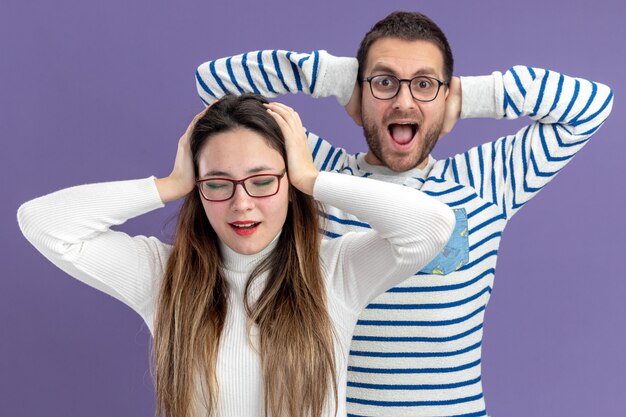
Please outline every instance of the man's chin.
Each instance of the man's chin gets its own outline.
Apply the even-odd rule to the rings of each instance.
[[[439,131],[432,131],[430,134],[423,138],[417,138],[413,141],[422,141],[420,142],[414,143],[412,149],[402,152],[392,151],[389,149],[382,156],[383,164],[385,165],[394,172],[404,172],[416,168],[421,169],[425,168],[428,162],[430,153],[434,147],[437,141],[435,138],[437,137]]]
[[[395,172],[401,173],[412,169],[424,162],[424,161],[414,155],[389,155],[389,153],[380,157],[376,155],[370,150],[365,157],[365,162],[373,166],[384,166]],[[422,159],[427,159],[427,157]]]
[[[416,161],[415,158],[389,158],[389,160],[385,161],[385,165],[390,169],[395,172],[399,173],[408,171],[415,168],[419,166],[424,161]]]

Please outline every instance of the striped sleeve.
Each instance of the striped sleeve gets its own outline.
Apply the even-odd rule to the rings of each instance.
[[[599,83],[571,77],[547,70],[521,66],[516,66],[504,73],[495,72],[491,76],[473,77],[462,77],[462,118],[479,117],[490,117],[512,119],[524,116],[530,117],[534,122],[515,133],[471,149],[448,160],[441,174],[445,178],[474,188],[482,198],[492,202],[502,209],[505,218],[509,218],[544,187],[573,157],[602,125],[610,113],[613,101],[613,94],[610,88]]]
[[[341,172],[350,168],[348,167],[351,156],[345,149],[333,146],[326,140],[307,130],[306,134],[309,148],[312,154],[314,164],[319,171],[334,172],[334,171]]]
[[[353,91],[357,73],[358,64],[354,58],[335,57],[322,50],[316,50],[309,54],[280,50],[261,50],[205,62],[198,67],[196,73],[196,84],[198,93],[204,104],[208,105],[227,94],[257,93],[269,98],[288,93],[303,93],[318,97],[335,96],[343,106],[347,103]]]
[[[200,65],[196,72],[196,82],[198,94],[205,105],[209,105],[227,94],[257,93],[267,97],[275,97],[281,94],[302,92],[317,97],[335,96],[341,104],[346,104],[352,94],[357,74],[358,64],[354,58],[336,57],[323,50],[313,52],[309,54],[278,50],[261,50],[206,62]],[[344,149],[334,147],[327,141],[307,130],[308,143],[317,169],[321,171],[335,171],[343,168],[349,155]]]

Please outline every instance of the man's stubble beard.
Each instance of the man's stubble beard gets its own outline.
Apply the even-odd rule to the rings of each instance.
[[[436,144],[441,132],[443,125],[443,117],[422,135],[422,145],[416,149],[417,152],[409,158],[405,157],[398,160],[394,156],[388,155],[383,155],[382,144],[386,138],[387,130],[381,132],[377,125],[364,117],[363,120],[363,132],[369,149],[375,157],[391,170],[397,172],[403,172],[414,168],[422,163],[429,155]]]

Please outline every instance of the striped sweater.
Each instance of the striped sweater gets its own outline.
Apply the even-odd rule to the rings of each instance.
[[[390,181],[419,189],[454,208],[457,220],[453,236],[440,254],[421,271],[377,298],[360,315],[350,348],[347,400],[349,416],[440,416],[475,417],[487,415],[481,381],[481,347],[485,310],[492,290],[499,244],[503,230],[509,219],[553,178],[600,127],[611,111],[614,94],[604,85],[542,69],[516,66],[503,73],[497,72],[487,76],[461,77],[462,99],[461,118],[486,117],[511,119],[527,115],[533,122],[516,133],[470,149],[461,154],[436,162],[431,156],[426,168],[397,173],[386,168],[367,164],[363,154],[352,155],[309,132],[309,143],[318,169]],[[201,64],[196,73],[197,88],[203,102],[208,105],[226,93],[256,92],[271,97],[288,92],[304,92],[315,97],[336,96],[341,105],[348,102],[356,79],[357,63],[353,58],[337,58],[322,50],[307,54],[272,50],[254,52]],[[368,229],[368,224],[342,211],[327,206],[325,235],[333,239],[350,231]]]

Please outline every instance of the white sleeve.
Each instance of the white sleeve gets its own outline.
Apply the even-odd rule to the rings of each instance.
[[[360,233],[352,232],[335,239],[323,241],[321,253],[324,271],[335,295],[344,301],[347,306],[358,312],[378,295],[413,275],[431,260],[445,246],[455,226],[455,216],[448,206],[417,190],[399,185],[337,173],[320,172],[314,188],[314,197],[323,203],[331,205],[349,213],[370,224],[372,230]]]
[[[75,278],[124,302],[140,314],[152,331],[154,298],[171,248],[154,237],[130,236],[121,232],[110,230],[111,226],[122,224],[127,220],[163,206],[152,177],[147,179],[83,185],[62,190],[24,203],[18,210],[18,223],[24,235],[44,256],[61,269]]]

